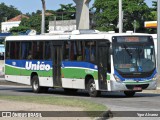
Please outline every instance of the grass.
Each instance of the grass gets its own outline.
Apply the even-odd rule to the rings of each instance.
[[[31,102],[30,103],[48,104],[53,105],[68,106],[73,107],[79,107],[83,109],[83,111],[90,111],[88,112],[87,113],[89,117],[98,116],[103,113],[100,112],[97,112],[97,114],[96,116],[95,114],[96,112],[90,112],[92,111],[101,111],[103,112],[107,110],[107,107],[101,104],[96,103],[88,100],[85,100],[73,98],[60,97],[48,96],[12,96],[0,95],[0,99],[4,99],[7,100],[5,99],[12,101]],[[92,114],[94,113],[94,115]]]

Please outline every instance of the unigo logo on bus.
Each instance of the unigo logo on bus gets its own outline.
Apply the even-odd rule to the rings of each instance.
[[[42,62],[38,61],[37,64],[33,64],[32,62],[26,62],[25,67],[27,70],[42,70],[49,71],[51,68],[49,64],[44,64],[44,62]]]

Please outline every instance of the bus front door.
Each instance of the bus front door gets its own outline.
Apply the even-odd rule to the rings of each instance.
[[[109,59],[109,51],[110,43],[107,41],[102,41],[98,43],[98,77],[99,89],[102,90],[107,90],[107,69],[108,71],[107,66]]]
[[[61,75],[61,71],[62,57],[62,45],[54,45],[53,43],[52,51],[53,65],[53,86],[56,87],[62,87]]]

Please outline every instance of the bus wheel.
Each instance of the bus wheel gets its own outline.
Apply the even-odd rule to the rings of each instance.
[[[87,84],[87,90],[89,94],[90,97],[96,97],[100,95],[100,91],[97,91],[96,89],[96,85],[93,79],[92,80],[91,78]]]
[[[33,75],[32,82],[32,89],[34,93],[41,93],[43,90],[43,88],[39,86],[39,79],[37,75],[35,75],[34,77]]]
[[[124,94],[128,97],[133,97],[135,95],[135,91],[124,91]]]

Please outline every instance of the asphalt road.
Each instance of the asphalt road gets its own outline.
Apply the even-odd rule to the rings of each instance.
[[[36,94],[32,92],[31,86],[27,86],[11,84],[10,85],[2,84],[0,82],[0,95],[6,95],[31,96],[39,95],[44,96],[52,96],[65,97],[69,97],[83,99],[89,100],[106,105],[110,110],[114,112],[115,111],[159,111],[158,113],[160,114],[160,93],[148,93],[140,92],[135,94],[135,96],[130,98],[126,97],[125,96],[123,93],[117,92],[105,92],[99,97],[93,98],[89,97],[86,91],[81,91],[80,89],[76,95],[72,94],[67,94],[62,90],[64,89],[49,89],[49,92],[44,94]]]

